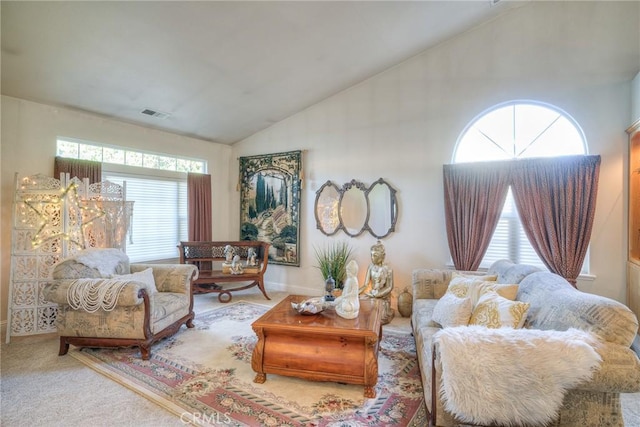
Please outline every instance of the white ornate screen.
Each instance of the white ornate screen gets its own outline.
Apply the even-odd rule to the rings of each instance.
[[[80,250],[90,247],[114,247],[124,250],[134,202],[126,202],[124,187],[108,182],[92,184],[62,175],[60,180],[42,175],[33,175],[19,180],[16,173],[13,213],[12,248],[9,299],[8,321],[6,341],[9,342],[11,336],[31,335],[56,331],[55,321],[57,312],[57,305],[46,302],[42,295],[43,288],[51,279],[52,267],[58,262]]]

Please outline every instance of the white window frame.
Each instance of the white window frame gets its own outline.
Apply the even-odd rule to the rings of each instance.
[[[182,164],[196,168],[190,172],[207,173],[207,162],[200,159],[132,149],[111,145],[95,143],[67,137],[59,137],[58,142],[78,144],[75,156],[68,150],[62,154],[58,144],[57,155],[68,157],[102,162],[102,179],[106,181],[108,177],[116,175],[121,179],[128,182],[127,186],[131,191],[131,185],[134,179],[138,178],[154,180],[175,182],[179,192],[182,184],[184,188],[184,194],[167,195],[170,199],[179,201],[180,209],[176,217],[175,229],[167,230],[167,234],[175,237],[175,242],[164,242],[164,247],[161,252],[149,255],[138,253],[136,243],[147,247],[151,245],[140,243],[141,233],[145,228],[145,224],[141,225],[135,224],[145,216],[140,214],[141,203],[136,204],[135,200],[125,194],[126,200],[134,202],[132,228],[132,242],[127,244],[125,248],[130,257],[130,262],[175,262],[178,258],[177,246],[180,240],[188,240],[188,216],[186,202],[186,191],[187,172],[150,167],[140,167],[108,162],[103,162],[103,149],[107,148],[124,152],[123,159],[130,155],[145,158],[145,154],[152,159],[157,156],[167,159],[176,158],[174,166],[178,164],[178,159],[188,160]],[[91,152],[91,157],[81,156],[82,147]],[[160,201],[158,210],[164,205]],[[111,179],[117,183],[121,182],[116,179]],[[171,253],[169,257],[165,256]]]
[[[103,144],[67,137],[57,137],[57,144],[56,155],[64,157],[86,160],[98,161],[106,165],[122,165],[137,168],[183,172],[207,173],[207,163],[205,160],[184,156],[180,156],[164,153],[129,148],[115,145]],[[114,150],[122,153],[123,157],[122,162],[113,162],[108,158],[105,160],[104,150]],[[169,162],[174,162],[173,168],[165,167],[159,167],[153,164],[153,160],[161,158]],[[66,143],[70,145],[78,144],[74,154],[69,149],[65,150],[60,146]],[[177,166],[181,161],[187,163],[182,169]],[[90,151],[91,155],[84,154],[83,151]],[[133,162],[133,158],[140,159],[139,161]]]

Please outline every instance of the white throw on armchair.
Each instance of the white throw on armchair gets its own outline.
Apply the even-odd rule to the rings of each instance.
[[[174,334],[185,324],[189,328],[193,327],[193,306],[192,283],[197,277],[198,272],[196,266],[176,264],[130,264],[127,255],[116,249],[88,249],[54,266],[52,282],[45,288],[44,295],[47,300],[58,304],[57,325],[60,342],[59,355],[66,354],[70,344],[82,347],[104,347],[139,346],[142,359],[149,359],[151,345],[161,339]]]

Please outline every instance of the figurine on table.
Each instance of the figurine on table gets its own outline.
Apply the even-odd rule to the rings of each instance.
[[[243,274],[243,268],[241,260],[239,255],[235,255],[233,258],[231,266],[231,274]]]
[[[231,264],[235,255],[235,249],[230,245],[226,245],[224,249],[225,261],[227,264]]]
[[[359,286],[357,277],[358,267],[356,261],[352,260],[346,265],[347,280],[346,278],[344,285],[342,295],[336,298],[335,303],[335,310],[338,315],[346,319],[355,319],[359,313]]]
[[[394,317],[394,312],[392,308],[390,299],[393,288],[393,270],[384,263],[385,257],[385,249],[383,244],[379,241],[371,247],[371,258],[372,262],[368,268],[363,285],[360,289],[360,293],[367,297],[379,299],[383,307],[382,324],[388,324]]]
[[[250,247],[248,250],[247,255],[247,263],[246,261],[247,266],[257,266],[256,255],[257,257],[256,252],[254,248]]]

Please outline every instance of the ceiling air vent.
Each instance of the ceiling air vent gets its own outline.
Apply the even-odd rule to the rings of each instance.
[[[165,119],[169,117],[171,115],[168,113],[162,112],[150,109],[145,109],[141,111],[141,114],[147,115],[153,117],[160,119]]]

